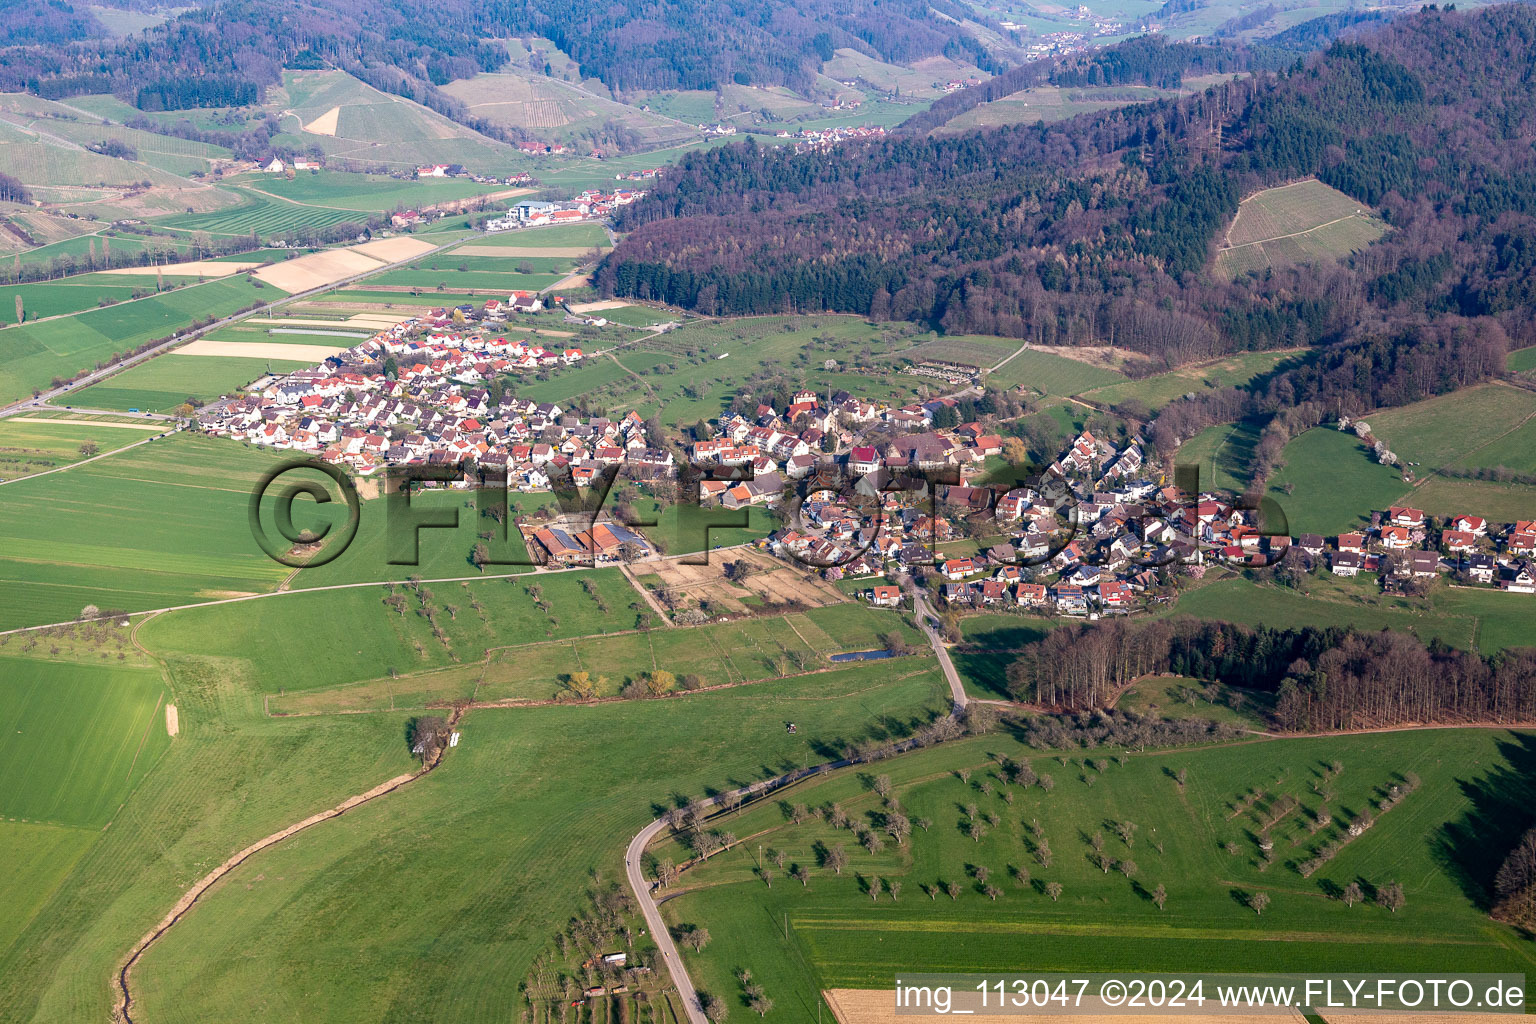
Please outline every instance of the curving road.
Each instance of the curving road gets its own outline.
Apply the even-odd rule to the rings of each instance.
[[[662,961],[681,995],[688,1024],[709,1024],[695,987],[653,895],[653,883],[644,876],[643,864],[645,849],[668,825],[666,819],[658,818],[649,823],[633,837],[625,851],[625,869],[628,883],[637,900],[647,927],[656,941]],[[701,801],[705,809],[719,806],[729,797],[740,797],[743,802],[810,777],[852,765],[852,760],[840,759],[781,775]],[[957,717],[969,701],[940,634],[928,625],[932,613],[922,594],[915,595],[916,618],[938,658],[951,690],[953,707],[951,718]],[[916,741],[908,740],[898,746],[901,753],[911,748]]]

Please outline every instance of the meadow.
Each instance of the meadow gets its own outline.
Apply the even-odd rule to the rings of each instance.
[[[1519,349],[1510,353],[1507,358],[1507,369],[1513,372],[1528,372],[1536,369],[1536,347],[1528,347],[1523,349]]]
[[[1053,353],[1030,349],[1021,352],[988,376],[988,382],[999,385],[1022,385],[1049,395],[1069,396],[1125,380],[1124,374]]]
[[[163,424],[115,423],[105,417],[87,423],[49,422],[41,417],[17,416],[0,420],[0,479],[10,480],[74,463],[84,457],[79,450],[83,444],[92,443],[105,452],[144,440],[153,432],[163,429]]]
[[[0,315],[8,324],[14,322],[16,297],[22,298],[26,321],[69,314],[133,298],[144,286],[122,277],[115,281],[107,275],[84,275],[79,278],[66,278],[58,282],[46,282],[0,287]],[[152,271],[148,277],[148,291],[154,291]]]
[[[1305,531],[1331,535],[1364,526],[1373,510],[1384,510],[1411,490],[1398,469],[1379,464],[1355,435],[1324,426],[1305,431],[1289,442],[1283,450],[1283,465],[1272,475],[1265,497],[1284,514],[1285,521],[1266,522],[1265,528],[1296,535]],[[1199,465],[1201,486],[1236,493],[1245,492],[1252,479],[1254,450],[1259,438],[1259,424],[1247,421],[1236,424],[1220,424],[1204,430],[1179,447],[1177,465]]]
[[[405,716],[371,715],[275,722],[263,717],[235,662],[195,656],[169,658],[170,684],[179,711],[180,734],[167,741],[162,720],[150,724],[164,750],[150,768],[135,770],[136,786],[112,812],[109,826],[88,829],[0,823],[0,859],[10,868],[0,886],[8,896],[6,921],[0,928],[0,1021],[69,1022],[110,1016],[111,978],[127,951],[202,874],[254,840],[411,769],[412,762],[403,740]],[[100,737],[113,735],[106,720],[92,726],[86,714],[106,701],[81,705],[72,722]],[[95,781],[104,791],[122,783],[121,768],[95,754],[90,760],[113,774]],[[70,745],[70,722],[60,719],[49,740]],[[63,798],[43,788],[28,797],[41,802]],[[0,791],[10,791],[15,780],[0,771]],[[55,774],[42,781],[53,784],[69,775]],[[92,676],[75,674],[78,687]]]
[[[1385,442],[1404,462],[1412,461],[1427,468],[1418,472],[1421,477],[1430,469],[1453,464],[1468,467],[1491,467],[1509,458],[1521,461],[1520,439],[1536,436],[1529,431],[1530,422],[1536,415],[1536,393],[1498,383],[1486,383],[1401,407],[1380,411],[1367,418],[1374,434]]]
[[[484,661],[490,651],[510,645],[633,630],[637,613],[630,607],[639,597],[616,569],[608,569],[458,583],[359,587],[336,591],[300,591],[256,601],[189,609],[148,622],[139,633],[150,649],[198,653],[242,663],[253,692],[274,696],[355,680],[371,680]],[[393,594],[403,598],[398,611],[384,601]]]
[[[336,1021],[385,1018],[427,1001],[437,1016],[468,1022],[515,1018],[520,1004],[519,986],[536,957],[552,949],[555,930],[581,910],[588,893],[619,879],[621,851],[635,830],[673,800],[822,758],[823,750],[930,719],[945,708],[941,685],[929,664],[912,673],[863,666],[724,693],[586,707],[476,710],[460,721],[461,741],[437,771],[400,791],[262,853],[234,872],[144,958],[134,977],[145,1018],[166,1022],[221,1019],[254,1011],[271,1020]],[[313,724],[388,719],[385,714],[306,718]],[[374,898],[357,900],[357,887],[365,885]],[[791,719],[800,727],[792,736],[783,725]]]
[[[247,519],[247,499],[260,474],[279,459],[273,453],[252,451],[221,441],[182,434],[154,441],[128,452],[47,477],[20,480],[0,488],[0,511],[4,540],[0,563],[0,629],[73,619],[84,605],[131,610],[165,606],[273,589],[290,571],[264,556],[253,541]]]
[[[914,645],[921,643],[918,633],[890,612],[847,603],[792,614],[691,627],[665,628],[576,636],[570,639],[488,647],[482,660],[472,662],[466,649],[463,662],[400,675],[303,690],[268,698],[266,706],[275,715],[331,713],[417,708],[456,701],[545,700],[576,697],[569,684],[572,672],[588,671],[596,697],[613,697],[652,671],[668,671],[678,678],[693,675],[703,687],[759,682],[827,670],[829,654],[881,648],[884,633],[898,632]],[[562,592],[546,587],[545,599],[551,603],[578,595],[568,585]],[[485,641],[515,641],[520,631],[515,629]],[[411,664],[401,651],[399,665]]]
[[[39,322],[4,328],[0,337],[8,356],[0,367],[0,403],[22,398],[36,388],[46,388],[53,377],[71,375],[156,338],[167,337],[182,330],[197,318],[228,315],[259,301],[276,301],[283,295],[272,287],[258,288],[244,275],[168,291],[143,299]]]
[[[889,988],[892,976],[917,965],[928,971],[1018,970],[1021,963],[1046,971],[1529,970],[1536,958],[1513,932],[1486,919],[1487,891],[1500,857],[1528,821],[1536,743],[1528,734],[1480,730],[1440,731],[1324,739],[1290,739],[1144,752],[1103,751],[1103,769],[1089,766],[1084,752],[1049,757],[1004,734],[966,740],[879,765],[842,771],[712,825],[752,839],[687,871],[663,912],[676,927],[708,927],[712,940],[701,954],[684,953],[698,986],[724,999],[733,1013],[747,1011],[735,971],[746,966],[775,1005],[766,1015],[788,1021],[814,1018],[820,988]],[[792,824],[787,805],[839,806],[861,827],[881,830],[886,813],[872,786],[875,773],[887,774],[905,815],[933,823],[872,854],[822,819]],[[1418,787],[1315,874],[1303,879],[1294,865],[1411,775]],[[1407,904],[1395,914],[1369,900],[1348,907],[1338,894],[1353,880],[1370,896],[1389,882],[1402,883]],[[1054,790],[1006,784],[995,762],[1032,760],[1035,773],[1054,775]],[[1332,827],[1318,827],[1319,787],[1332,795]],[[688,855],[679,844],[663,839],[652,853],[682,863]],[[825,865],[829,850],[845,848],[850,865],[839,875]],[[782,864],[809,869],[807,886],[786,877]],[[1268,865],[1257,843],[1263,834],[1274,840],[1274,861]],[[982,826],[979,839],[968,835],[972,805]],[[1270,899],[1261,916],[1248,906],[1257,893]],[[1127,821],[1136,827],[1126,841],[1113,826]],[[1099,840],[1109,865],[1101,870],[1094,844]],[[1167,895],[1161,910],[1151,896],[1159,886]],[[778,876],[765,885],[762,867]]]
[[[1154,411],[1178,398],[1207,389],[1245,386],[1257,376],[1271,372],[1292,354],[1288,352],[1249,352],[1237,354],[1212,362],[1181,367],[1169,372],[1089,390],[1080,394],[1084,400],[1111,407],[1128,399],[1142,400]]]
[[[167,693],[158,671],[149,668],[82,664],[0,656],[0,725],[9,739],[0,751],[0,816],[13,821],[90,826],[104,825],[169,744],[161,708]]]
[[[1272,585],[1260,585],[1241,578],[1218,580],[1181,595],[1169,613],[1279,628],[1350,626],[1366,632],[1387,628],[1413,633],[1426,643],[1436,638],[1449,645],[1488,654],[1507,648],[1532,646],[1533,638],[1530,626],[1530,595],[1512,594],[1488,588],[1436,586],[1427,597],[1413,599],[1380,594],[1371,575],[1351,580],[1320,572],[1308,579],[1305,594]]]

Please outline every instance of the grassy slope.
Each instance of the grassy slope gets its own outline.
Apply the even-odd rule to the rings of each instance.
[[[728,826],[754,840],[683,877],[690,893],[663,905],[671,921],[708,926],[714,940],[701,956],[688,956],[697,982],[743,1012],[732,970],[746,965],[776,1003],[769,1015],[784,1021],[810,1019],[819,986],[888,987],[893,974],[920,964],[927,970],[1190,970],[1530,970],[1533,955],[1507,930],[1489,923],[1478,905],[1498,859],[1492,833],[1512,838],[1529,812],[1499,817],[1529,794],[1535,755],[1530,737],[1501,732],[1438,732],[1319,740],[1290,740],[1133,755],[1124,767],[1113,765],[1091,788],[1080,781],[1084,770],[1037,757],[1035,770],[1056,775],[1053,793],[1013,788],[1012,805],[979,789],[983,779],[997,787],[992,756],[1031,754],[1005,737],[989,737],[899,760],[888,767],[908,816],[932,818],[934,827],[874,856],[826,825],[790,826],[778,805],[743,815]],[[1296,795],[1311,810],[1319,804],[1309,787],[1320,764],[1334,758],[1346,765],[1332,810],[1336,817],[1358,812],[1396,772],[1415,772],[1424,784],[1323,870],[1304,880],[1289,865],[1313,844],[1296,814],[1275,829],[1277,863],[1262,873],[1257,866],[1254,814],[1229,820],[1231,803],[1252,787]],[[876,824],[879,806],[864,772],[846,772],[793,796],[814,806],[838,799],[856,819]],[[1374,884],[1400,880],[1407,892],[1407,908],[1395,916],[1376,906],[1347,907],[1325,894],[1357,877]],[[759,846],[782,850],[814,873],[808,889],[781,877],[770,889],[752,875]],[[1089,834],[1105,831],[1107,854],[1139,864],[1134,881],[1090,863]],[[1003,819],[979,844],[966,837],[962,807],[973,802]],[[819,866],[814,844],[846,843],[852,864],[840,877]],[[1027,822],[1038,817],[1055,851],[1050,869],[1029,853]],[[863,887],[870,874],[903,880],[901,899],[872,902]],[[959,901],[930,900],[919,887],[939,880],[960,882]],[[1140,825],[1134,847],[1128,850],[1104,823],[1128,818]],[[986,865],[1003,896],[989,902],[974,877],[974,865]],[[1274,900],[1261,918],[1243,905],[1245,895],[1261,890]],[[1166,911],[1157,911],[1147,893],[1159,883],[1170,893]],[[1054,903],[1036,887],[1050,880],[1064,884],[1064,895]],[[1009,877],[1009,866],[1027,867],[1033,877],[1025,888]],[[1187,767],[1187,793],[1164,773]],[[976,772],[968,784],[948,771],[962,765]],[[1236,857],[1220,849],[1230,839],[1240,844]]]
[[[931,668],[906,679],[869,667],[731,693],[602,707],[477,711],[462,722],[463,741],[441,770],[410,788],[255,858],[215,891],[145,960],[139,975],[146,1018],[165,1022],[224,1019],[255,1011],[270,1020],[406,1019],[426,1000],[436,1016],[460,1021],[505,1020],[517,1013],[519,981],[598,874],[615,879],[622,848],[659,803],[819,758],[818,746],[866,735],[876,708],[900,720],[939,713],[942,687]],[[798,736],[785,734],[786,718],[801,724]],[[356,899],[361,887],[377,898]]]

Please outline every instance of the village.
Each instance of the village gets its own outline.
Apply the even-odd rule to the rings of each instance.
[[[696,484],[698,505],[732,511],[762,507],[774,525],[755,546],[828,581],[872,579],[863,596],[878,606],[902,602],[902,588],[922,587],[952,609],[1013,607],[1076,617],[1131,613],[1169,602],[1182,581],[1202,579],[1209,567],[1377,576],[1384,590],[1412,594],[1436,578],[1536,594],[1536,521],[1495,526],[1470,513],[1436,524],[1420,510],[1398,506],[1373,515],[1369,530],[1328,538],[1267,533],[1261,512],[1217,493],[1186,494],[1149,462],[1139,437],[1116,445],[1085,430],[1042,471],[1020,479],[1022,446],[998,423],[956,422],[959,403],[977,390],[897,406],[838,391],[799,390],[786,406],[723,415],[690,440],[631,411],[613,415],[589,414],[577,405],[517,398],[517,374],[557,372],[586,358],[582,350],[499,336],[509,313],[534,314],[544,307],[540,295],[519,293],[472,308],[442,308],[401,322],[314,368],[264,380],[247,393],[200,409],[197,429],[251,444],[299,452],[366,478],[394,466],[457,466],[463,475],[451,486],[469,488],[490,474],[523,494],[610,484],[618,474],[662,500],[694,500],[676,487],[685,467]],[[662,554],[643,532],[606,513],[522,524],[529,552],[551,566],[627,563]]]

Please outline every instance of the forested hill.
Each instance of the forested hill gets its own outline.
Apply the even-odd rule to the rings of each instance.
[[[1050,125],[1022,125],[955,137],[901,138],[809,156],[749,143],[692,155],[618,225],[631,233],[600,268],[602,288],[725,314],[832,309],[1065,344],[1115,344],[1181,361],[1241,349],[1338,341],[1385,323],[1411,326],[1445,317],[1496,317],[1510,334],[1530,343],[1536,315],[1536,75],[1536,9],[1502,5],[1467,14],[1429,9],[1274,74],[1264,72],[1185,99],[1130,107]],[[1209,255],[1244,194],[1311,175],[1380,210],[1395,230],[1344,265],[1292,268],[1227,284],[1208,274]]]
[[[0,91],[27,89],[54,98],[85,92],[111,91],[147,107],[165,96],[181,107],[236,103],[277,82],[281,67],[333,64],[376,83],[404,74],[418,83],[439,85],[505,64],[509,50],[498,39],[546,36],[579,63],[582,77],[599,79],[619,93],[629,89],[711,89],[734,82],[807,89],[836,48],[848,47],[896,64],[945,53],[992,70],[1003,66],[960,21],[977,17],[955,0],[526,0],[218,0],[126,40],[94,39],[87,5],[57,0],[34,7],[23,25],[0,30]]]

